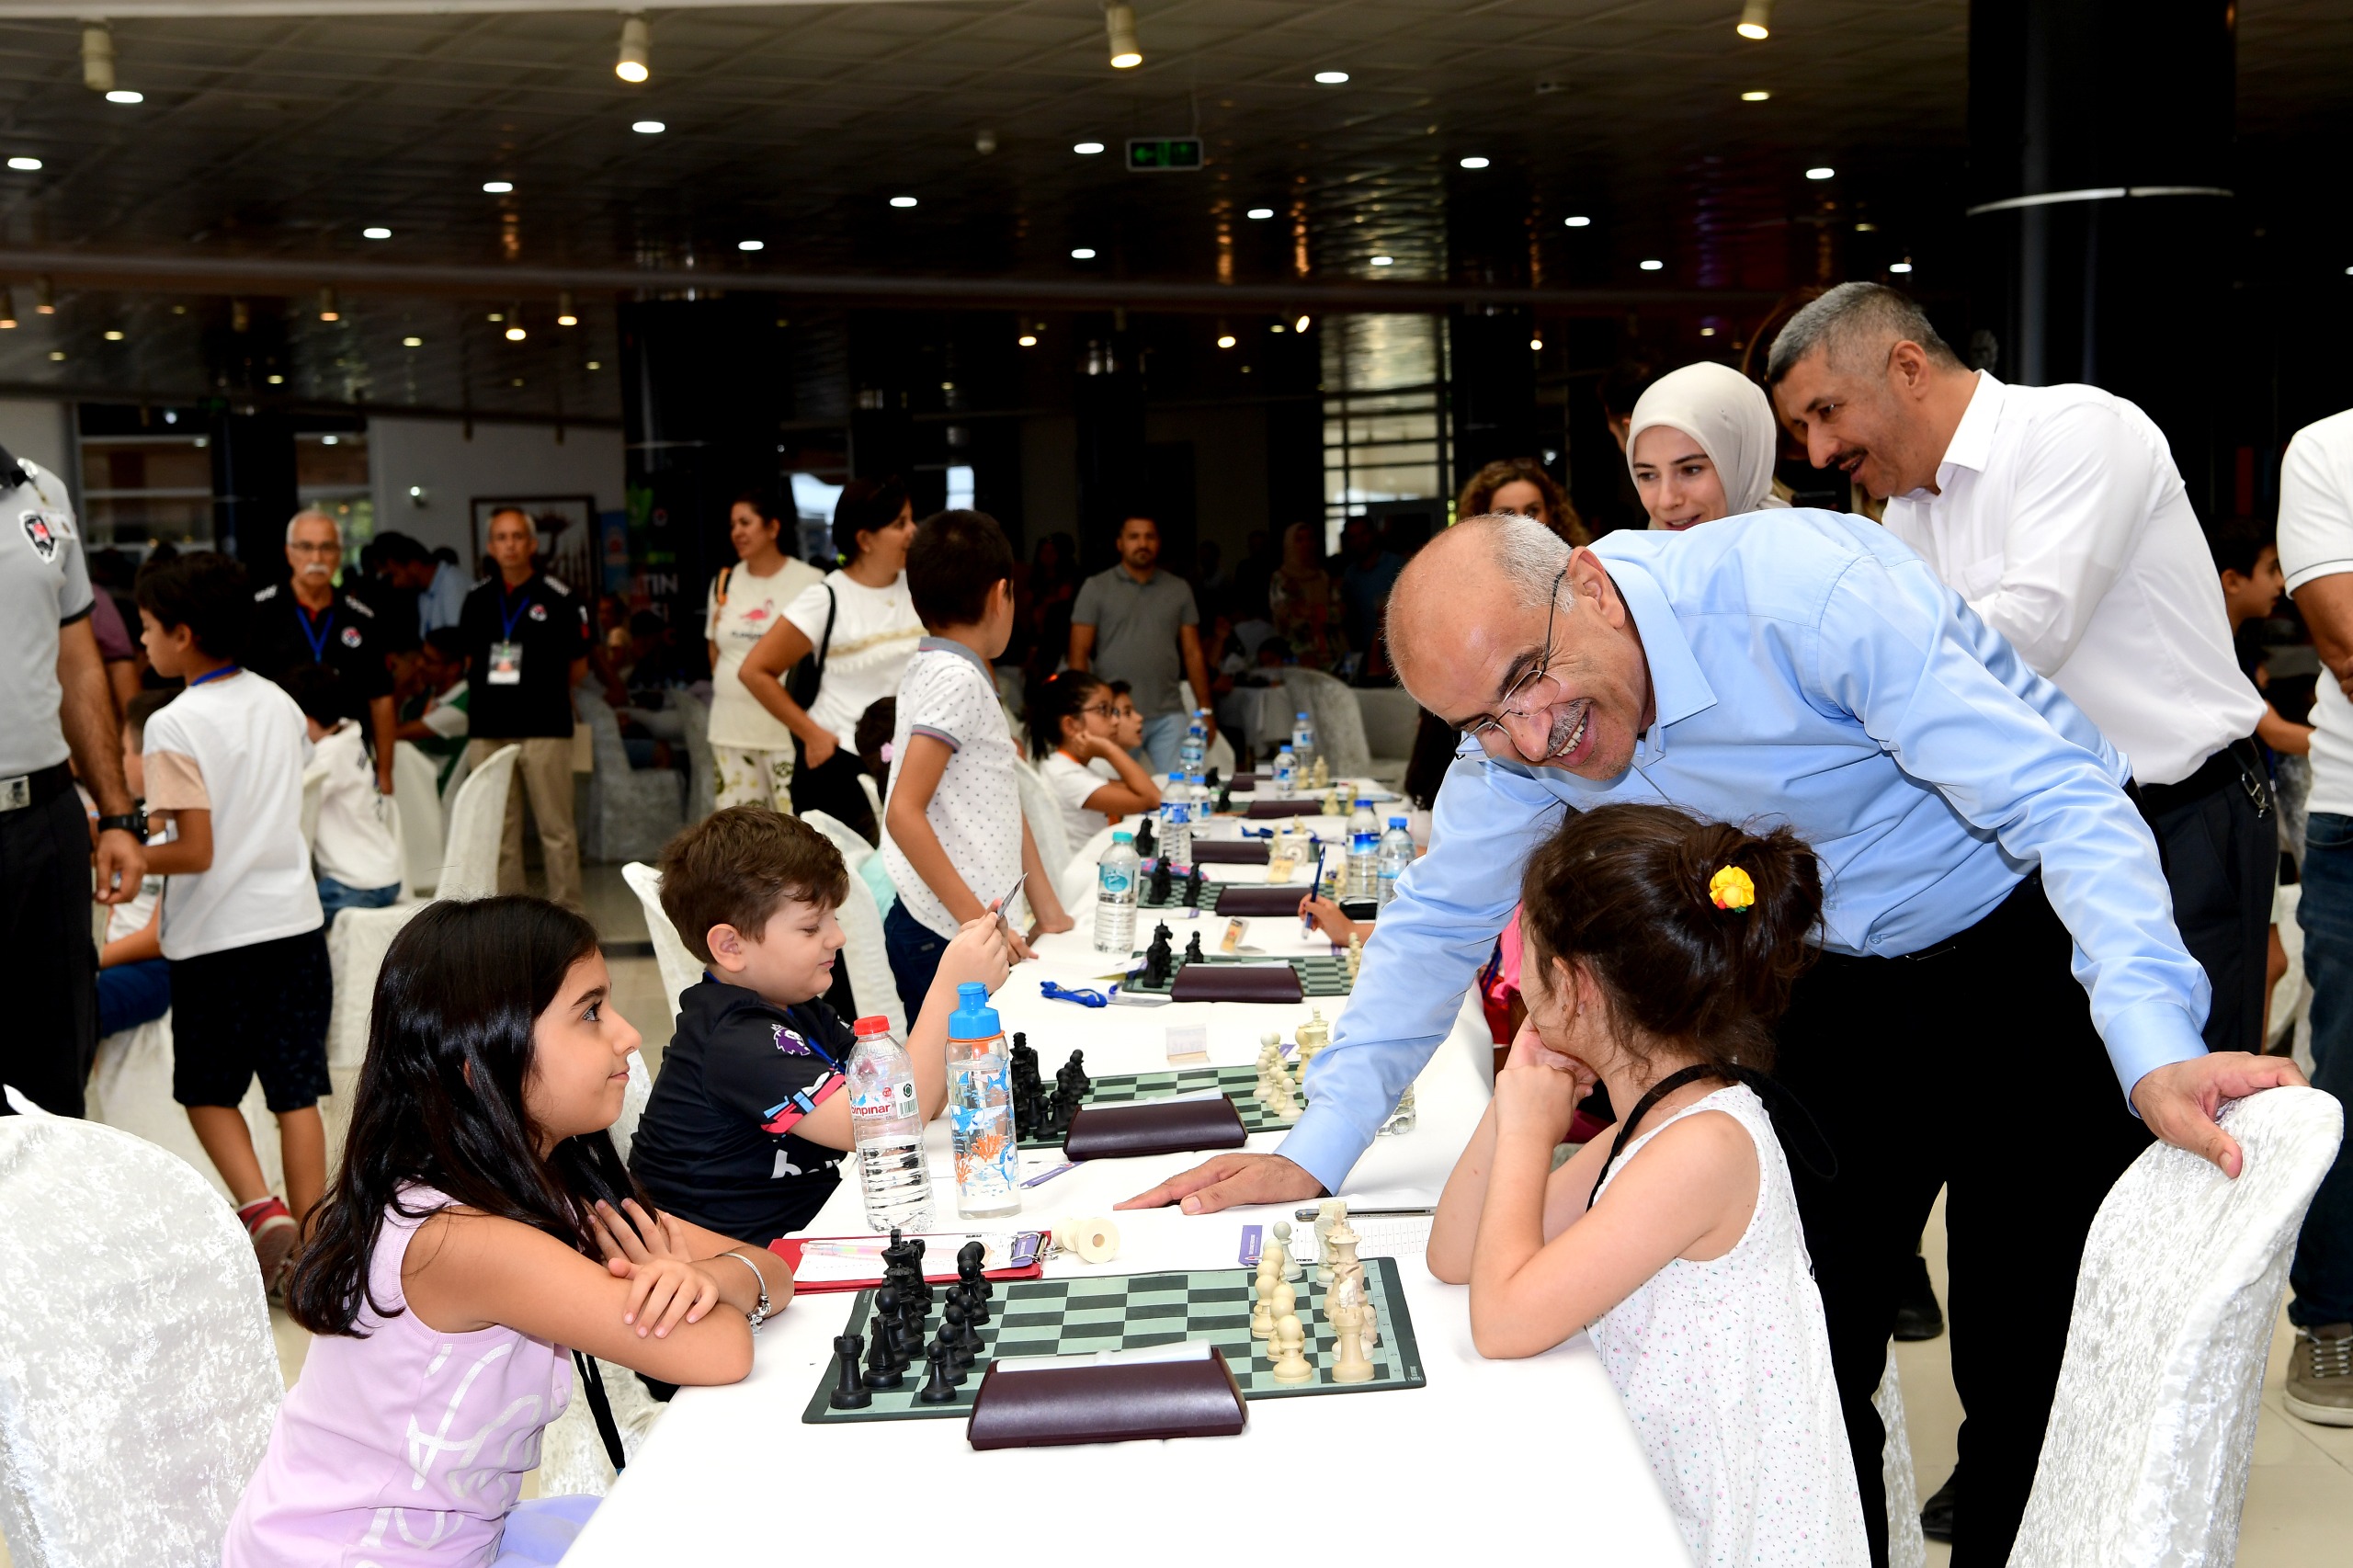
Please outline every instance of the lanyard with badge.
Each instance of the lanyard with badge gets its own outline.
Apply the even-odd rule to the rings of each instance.
[[[312,652],[314,664],[324,663],[324,651],[333,625],[335,612],[332,603],[313,630],[313,624],[308,608],[297,602],[294,606],[300,626]]]
[[[506,608],[507,591],[502,584],[499,590],[502,622],[502,640],[491,643],[487,683],[494,686],[518,686],[521,682],[522,644],[514,639],[517,625],[533,605],[528,592],[521,604],[511,612]]]

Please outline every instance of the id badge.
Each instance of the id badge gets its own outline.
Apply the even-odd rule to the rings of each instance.
[[[494,642],[490,646],[487,684],[494,686],[517,686],[520,684],[520,670],[523,651],[520,643],[516,642]]]

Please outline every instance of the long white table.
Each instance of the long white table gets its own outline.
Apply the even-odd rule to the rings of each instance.
[[[1199,1563],[1265,1551],[1276,1530],[1361,1561],[1397,1562],[1420,1552],[1554,1560],[1565,1552],[1608,1564],[1685,1563],[1683,1543],[1598,1358],[1584,1335],[1525,1362],[1485,1361],[1470,1342],[1466,1290],[1435,1281],[1416,1251],[1403,1250],[1398,1264],[1428,1381],[1423,1389],[1254,1403],[1246,1430],[1234,1437],[973,1452],[957,1418],[809,1426],[801,1418],[849,1312],[849,1294],[801,1295],[762,1329],[751,1376],[730,1388],[683,1389],[565,1561],[581,1568],[641,1568],[688,1537],[716,1559],[775,1550],[779,1540],[847,1551],[861,1534],[980,1555],[1107,1553],[1122,1564]],[[1164,1069],[1168,1026],[1206,1024],[1211,1062],[1249,1063],[1266,1029],[1291,1031],[1315,1004],[1084,1007],[1042,997],[1040,982],[1097,986],[1121,960],[1091,949],[1092,903],[1076,908],[1077,930],[1043,939],[995,998],[1006,1031],[1025,1031],[1049,1075],[1076,1048],[1092,1075]],[[1094,1268],[1063,1256],[1046,1265],[1050,1277],[1237,1266],[1243,1225],[1290,1218],[1291,1204],[1188,1218],[1174,1210],[1112,1213],[1112,1205],[1199,1162],[1196,1155],[1085,1163],[1025,1193],[1020,1216],[971,1223],[972,1230],[1044,1229],[1062,1217],[1112,1216],[1123,1234],[1118,1257]],[[1351,1174],[1349,1194],[1436,1194],[1491,1094],[1492,1045],[1481,1011],[1469,997],[1453,1030],[1416,1083],[1417,1130],[1377,1141]],[[1251,920],[1247,944],[1271,955],[1330,951],[1287,917]],[[945,1120],[928,1130],[938,1231],[958,1230]],[[810,1235],[866,1234],[855,1176],[848,1177],[809,1227]],[[1023,1154],[1023,1176],[1063,1164],[1058,1151]],[[1264,881],[1261,868],[1209,867],[1221,880]],[[1224,921],[1206,915],[1198,924],[1212,951]],[[1192,923],[1168,919],[1180,950]],[[1139,946],[1161,915],[1140,913]],[[1247,1146],[1271,1151],[1280,1136],[1260,1133]]]

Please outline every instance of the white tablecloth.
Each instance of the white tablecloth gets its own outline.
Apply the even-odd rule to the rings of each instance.
[[[1344,1556],[1389,1562],[1420,1552],[1554,1561],[1566,1552],[1608,1564],[1684,1563],[1682,1541],[1597,1357],[1583,1335],[1526,1362],[1487,1362],[1471,1345],[1465,1289],[1439,1284],[1410,1252],[1399,1265],[1428,1381],[1420,1390],[1256,1403],[1243,1434],[1228,1438],[973,1452],[958,1419],[871,1422],[821,1429],[800,1419],[850,1309],[847,1294],[801,1296],[762,1330],[751,1377],[733,1387],[683,1389],[566,1560],[567,1568],[636,1568],[675,1554],[682,1528],[717,1560],[773,1550],[780,1528],[806,1540],[879,1538],[967,1542],[977,1555],[1108,1553],[1124,1564],[1199,1564],[1257,1551],[1270,1526],[1334,1530]],[[1018,966],[995,1000],[1006,1030],[1025,1032],[1049,1074],[1079,1048],[1092,1075],[1165,1068],[1168,1026],[1206,1024],[1210,1059],[1222,1065],[1252,1062],[1264,1029],[1291,1030],[1311,1005],[1171,1005],[1090,1009],[1041,997],[1040,981],[1097,985],[1121,960],[1091,950],[1092,905],[1080,906],[1076,931],[1041,940],[1038,962]],[[1417,1131],[1377,1142],[1351,1174],[1350,1195],[1435,1196],[1491,1093],[1492,1041],[1473,1003],[1417,1081]],[[1287,1205],[1188,1218],[1174,1210],[1120,1212],[1120,1254],[1096,1271],[1070,1257],[1048,1264],[1051,1276],[1237,1266],[1243,1225],[1289,1217]],[[1112,1204],[1199,1162],[1180,1155],[1085,1164],[1026,1192],[1019,1217],[974,1222],[974,1229],[1047,1228],[1058,1218],[1111,1215]],[[813,1236],[866,1233],[855,1177],[847,1178],[811,1225]],[[1274,952],[1330,951],[1288,918],[1252,921],[1249,944]],[[938,1230],[956,1229],[945,1121],[929,1129]],[[1055,1151],[1024,1154],[1023,1176],[1063,1163]],[[1212,874],[1258,881],[1258,868],[1212,867]],[[1280,1136],[1261,1133],[1248,1146],[1271,1151]]]

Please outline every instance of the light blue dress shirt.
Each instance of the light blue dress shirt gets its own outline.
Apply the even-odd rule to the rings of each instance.
[[[1904,545],[1864,518],[1820,511],[1781,510],[1718,521],[1688,533],[1617,531],[1593,546],[1641,632],[1657,710],[1625,775],[1606,783],[1469,753],[1450,767],[1435,807],[1430,851],[1405,872],[1381,919],[1351,1001],[1309,1074],[1307,1110],[1279,1149],[1334,1192],[1453,1023],[1466,988],[1518,902],[1520,868],[1569,807],[1667,801],[1713,820],[1790,826],[1821,858],[1826,883],[1823,946],[1842,954],[1893,957],[1918,951],[1965,930],[1991,912],[2039,867],[2051,904],[2076,940],[2073,967],[2124,1088],[2156,1066],[2201,1054],[2210,983],[2180,942],[2153,835],[2121,789],[2127,767],[2072,701],[2031,669]]]
[[[456,627],[461,619],[463,602],[473,583],[456,564],[438,562],[436,574],[428,586],[420,594],[418,603],[420,638],[439,627]]]

